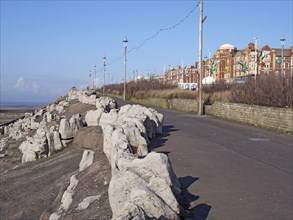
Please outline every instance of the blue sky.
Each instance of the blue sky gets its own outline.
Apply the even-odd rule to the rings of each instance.
[[[101,86],[102,76],[102,59],[105,54],[108,63],[123,56],[123,40],[126,35],[128,39],[128,50],[139,45],[146,39],[154,35],[162,28],[167,28],[176,24],[181,20],[197,5],[199,1],[97,1],[1,1],[1,92],[0,97],[2,102],[7,101],[35,101],[50,102],[63,95],[73,86],[81,88],[86,86],[90,83],[89,72],[97,65],[97,86]],[[235,1],[207,0],[204,3],[204,16],[207,16],[204,25],[203,56],[208,55],[208,49],[213,54],[221,45],[227,43],[232,44],[239,49],[244,49],[248,43],[253,42],[253,37],[258,37],[258,43],[261,47],[267,44],[274,48],[280,47],[280,39],[283,35],[286,39],[285,48],[292,47],[292,0],[245,1],[233,0]],[[147,41],[143,47],[133,51],[127,55],[127,78],[133,77],[133,71],[137,70],[142,75],[147,75],[148,72],[157,74],[162,73],[165,67],[181,65],[182,61],[184,65],[193,65],[198,58],[198,34],[199,8],[196,8],[184,22],[169,31],[164,31],[151,40]],[[110,65],[106,65],[106,82],[121,82],[123,78],[123,59],[118,59]]]

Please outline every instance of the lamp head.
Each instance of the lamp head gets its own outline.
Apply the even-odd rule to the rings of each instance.
[[[128,43],[127,37],[125,37],[124,41],[123,39],[124,47],[127,47],[127,43]]]
[[[285,39],[286,40],[283,35],[282,38],[280,40],[282,47],[285,43]]]

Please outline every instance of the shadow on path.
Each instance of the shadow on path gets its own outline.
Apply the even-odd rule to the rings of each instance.
[[[179,202],[180,204],[187,212],[183,214],[181,219],[188,220],[205,220],[209,217],[208,216],[211,209],[211,206],[205,203],[203,203],[199,204],[194,207],[192,207],[192,203],[200,198],[198,195],[194,195],[188,192],[188,188],[195,182],[200,179],[197,177],[188,176],[184,177],[181,177],[177,179],[179,180],[181,187],[182,193],[182,197]],[[171,152],[169,151],[159,151],[158,148],[165,146],[167,141],[168,141],[168,137],[172,134],[170,133],[178,131],[180,130],[176,128],[172,125],[166,125],[164,126],[163,127],[163,135],[158,136],[151,141],[149,148],[150,152],[154,150],[159,153],[163,153],[167,155]]]
[[[168,139],[168,135],[169,137],[172,132],[175,132],[180,130],[173,127],[175,126],[171,125],[167,125],[163,126],[163,135],[158,136],[152,140],[150,144],[149,149],[151,151],[155,149],[160,147],[165,146],[166,143]],[[158,151],[159,153],[163,153],[167,154],[171,152],[165,151]]]
[[[195,182],[200,179],[198,177],[186,176],[187,177],[182,177],[178,178],[179,181],[181,185],[182,194],[183,198],[181,202],[180,202],[182,206],[183,206],[185,210],[188,210],[188,214],[187,216],[182,218],[182,219],[189,220],[206,220],[208,216],[211,209],[211,206],[205,203],[203,203],[199,204],[194,207],[191,207],[191,203],[199,199],[199,196],[191,194],[188,192],[188,188]]]

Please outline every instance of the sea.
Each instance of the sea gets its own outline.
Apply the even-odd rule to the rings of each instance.
[[[48,105],[50,103],[48,102],[8,102],[1,102],[0,100],[0,110],[21,109],[35,109],[44,107]]]

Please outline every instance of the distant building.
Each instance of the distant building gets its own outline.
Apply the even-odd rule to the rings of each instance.
[[[261,48],[255,48],[255,43],[249,43],[245,49],[239,51],[234,45],[228,44],[222,44],[211,58],[202,61],[202,78],[211,77],[216,81],[223,80],[230,82],[236,77],[252,75],[270,74],[272,73],[277,74],[281,74],[282,66],[283,64],[283,74],[286,75],[290,74],[293,75],[293,47],[283,49],[283,62],[282,59],[282,48],[271,48],[268,44]],[[178,67],[177,69],[171,68],[158,77],[161,82],[167,82],[175,84],[182,83],[198,83],[198,62],[194,66]]]
[[[180,65],[178,68],[179,69],[171,68],[169,70],[165,71],[166,72],[159,77],[159,78],[161,82],[166,82],[174,84],[183,83],[196,83],[198,74],[197,68],[196,68],[193,66],[187,66],[182,68]]]
[[[221,80],[223,79],[228,80],[234,77],[234,73],[235,63],[234,57],[237,50],[238,49],[234,46],[230,44],[224,44],[218,48],[212,59],[217,62],[217,68],[215,68],[215,73],[213,74],[213,78],[216,80]]]
[[[270,48],[269,45],[266,45],[260,49],[256,49],[254,43],[249,43],[245,49],[239,50],[234,46],[230,44],[224,44],[218,48],[213,57],[208,60],[203,61],[203,77],[207,77],[207,74],[211,75],[215,80],[224,80],[228,82],[232,79],[238,77],[252,75],[258,74],[257,75],[273,73],[276,74],[281,74],[282,66],[283,66],[284,75],[292,74],[293,68],[293,48],[285,49],[284,47],[283,54],[283,60],[281,63],[282,53],[282,48]],[[209,70],[210,67],[213,70]]]

